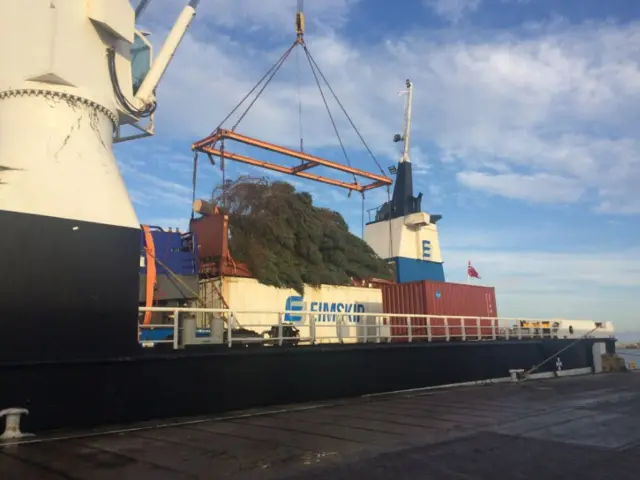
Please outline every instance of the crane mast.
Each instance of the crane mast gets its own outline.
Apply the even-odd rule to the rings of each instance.
[[[5,40],[0,46],[0,223],[3,231],[3,247],[0,251],[0,291],[5,293],[0,311],[3,333],[0,337],[0,361],[50,360],[131,354],[136,348],[140,224],[113,154],[113,142],[125,139],[119,133],[123,125],[138,126],[144,133],[127,139],[153,134],[153,127],[139,127],[141,118],[152,118],[156,107],[155,90],[194,16],[197,1],[191,0],[184,8],[154,62],[147,34],[136,29],[136,12],[128,0],[22,0],[0,8],[0,29]],[[148,0],[139,5],[138,16],[150,4]]]

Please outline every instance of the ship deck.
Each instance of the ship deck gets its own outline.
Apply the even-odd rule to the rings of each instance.
[[[447,389],[406,392],[322,404],[289,406],[278,409],[248,411],[223,417],[180,420],[159,424],[147,423],[107,432],[51,434],[29,438],[0,448],[0,478],[53,480],[66,479],[211,479],[230,478],[355,479],[420,478],[441,479],[561,479],[635,478],[640,467],[640,373],[621,373],[531,381],[520,384],[507,383]]]

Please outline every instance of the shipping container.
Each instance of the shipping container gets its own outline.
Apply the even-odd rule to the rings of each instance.
[[[409,336],[409,323],[411,327],[411,340],[434,340],[495,338],[498,327],[495,287],[428,281],[420,281],[386,286],[382,288],[383,312],[398,314],[433,315],[438,318],[391,317],[389,321],[393,341],[407,341]]]
[[[228,251],[228,217],[224,215],[213,215],[191,219],[189,227],[191,232],[195,234],[200,263],[207,263],[218,260],[225,257]]]
[[[195,235],[198,253],[199,269],[201,277],[211,278],[228,276],[241,277],[253,277],[246,264],[235,261],[231,255],[228,246],[229,232],[229,225],[228,216],[219,214],[211,214],[190,220],[190,229]]]
[[[312,335],[310,315],[294,313],[306,311],[312,312],[315,335],[318,343],[328,343],[339,342],[341,337],[345,343],[362,342],[376,336],[376,323],[381,324],[381,319],[374,316],[363,316],[358,313],[382,313],[382,291],[378,288],[323,285],[319,288],[305,287],[302,297],[296,290],[263,285],[253,278],[224,277],[212,279],[202,280],[200,284],[200,293],[208,308],[228,308],[237,313],[235,320],[238,326],[262,334],[279,323],[279,313],[287,310],[291,312],[282,316],[282,321],[299,329],[301,338],[308,338]],[[206,327],[202,318],[199,322],[201,327]]]

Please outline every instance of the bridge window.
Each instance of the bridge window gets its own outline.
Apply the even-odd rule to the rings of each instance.
[[[139,32],[135,32],[135,40],[131,50],[131,65],[133,89],[134,96],[146,77],[151,67],[151,49],[149,44]]]

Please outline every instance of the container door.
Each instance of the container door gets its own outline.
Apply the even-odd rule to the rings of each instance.
[[[491,295],[487,292],[486,291],[485,296],[487,308],[487,316],[491,317],[495,315],[495,310],[494,308],[492,295]]]

